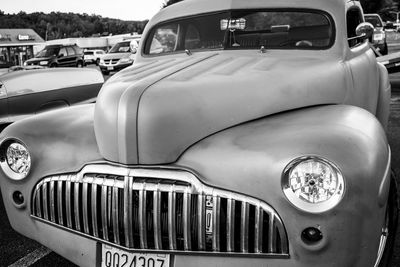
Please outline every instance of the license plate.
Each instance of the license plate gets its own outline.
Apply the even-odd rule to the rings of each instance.
[[[115,69],[111,66],[107,67],[107,70],[111,70]]]
[[[161,254],[139,253],[134,253],[122,250],[108,245],[102,244],[102,258],[101,267],[170,267],[170,255],[166,254]]]

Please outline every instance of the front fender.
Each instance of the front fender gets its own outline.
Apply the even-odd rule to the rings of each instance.
[[[296,266],[319,266],[319,260],[331,262],[333,266],[372,266],[376,259],[387,199],[390,173],[390,152],[384,130],[378,120],[370,113],[360,108],[342,105],[332,105],[307,108],[278,114],[231,128],[203,140],[190,148],[182,155],[177,164],[191,169],[208,184],[257,197],[267,202],[280,214],[288,232],[290,255]],[[289,162],[296,158],[305,155],[316,155],[332,161],[338,166],[344,177],[346,187],[344,197],[337,206],[323,213],[312,214],[299,210],[287,200],[282,191],[282,172]],[[320,228],[324,237],[323,241],[315,245],[307,245],[301,239],[301,232],[308,227]]]

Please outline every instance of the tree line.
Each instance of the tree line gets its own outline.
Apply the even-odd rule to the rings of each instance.
[[[130,33],[136,32],[141,34],[148,20],[140,21],[126,21],[104,17],[97,15],[89,15],[85,13],[81,14],[72,13],[54,12],[47,14],[42,12],[26,13],[22,11],[16,14],[7,14],[0,10],[0,28],[28,28],[32,29],[40,35],[45,40],[49,40],[74,37],[86,37],[104,35],[111,35]]]
[[[89,15],[85,13],[81,14],[72,13],[54,12],[47,14],[42,12],[26,13],[22,11],[16,14],[8,14],[0,10],[0,28],[30,28],[34,30],[45,40],[49,40],[74,37],[85,37],[107,35],[112,35],[136,32],[140,34],[143,32],[144,28],[148,21],[126,21],[104,17],[95,14]],[[392,21],[396,19],[394,12],[398,11],[399,3],[400,0],[360,0],[365,13],[379,13],[385,21],[390,20]],[[165,0],[163,6],[166,7],[183,0]]]

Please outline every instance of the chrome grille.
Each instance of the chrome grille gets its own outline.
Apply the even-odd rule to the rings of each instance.
[[[105,64],[114,64],[118,63],[119,59],[106,59],[104,60]]]
[[[285,229],[281,220],[277,213],[265,203],[253,198],[204,185],[193,175],[185,171],[170,170],[130,169],[105,165],[89,165],[78,173],[47,177],[40,181],[34,190],[32,202],[32,216],[43,221],[58,225],[105,242],[131,249],[182,252],[204,252],[246,254],[266,256],[288,256],[288,243]]]

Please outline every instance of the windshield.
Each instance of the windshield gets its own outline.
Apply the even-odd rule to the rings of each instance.
[[[58,47],[49,47],[51,48],[46,48],[39,52],[38,53],[36,56],[37,58],[42,57],[49,57],[55,55],[57,55],[59,51],[60,48]]]
[[[116,44],[112,47],[108,53],[124,53],[131,52],[130,47],[130,41],[126,41],[128,42],[121,42]]]
[[[374,27],[382,27],[382,23],[380,19],[378,18],[380,17],[374,16],[365,16],[366,23],[367,22],[371,23]]]
[[[269,10],[265,11],[251,10],[238,10],[227,12],[209,14],[178,20],[157,26],[151,32],[145,44],[145,54],[161,54],[189,50],[232,49],[326,49],[333,45],[334,37],[334,27],[329,16],[321,11],[304,11],[285,9],[287,10]]]

